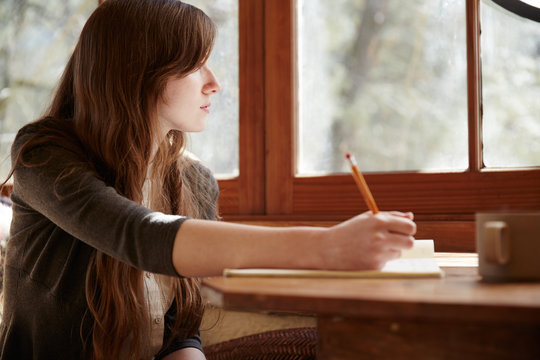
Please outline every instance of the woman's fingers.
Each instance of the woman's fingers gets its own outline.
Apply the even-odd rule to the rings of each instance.
[[[387,249],[394,250],[400,250],[398,251],[409,249],[413,246],[414,242],[414,238],[411,236],[404,235],[392,233],[388,233],[386,237],[386,245]]]
[[[401,253],[403,253],[399,250],[391,249],[392,250],[388,251],[388,257],[387,261],[392,260],[393,260],[397,259],[401,257]]]
[[[387,261],[401,257],[401,250],[410,249],[413,245],[416,226],[412,219],[412,213],[391,212],[382,212],[375,214],[367,212],[330,228],[325,257],[325,262],[329,268],[346,269],[374,269],[381,268]]]
[[[414,218],[414,214],[411,212],[404,212],[394,211],[390,211],[389,214],[396,216],[408,218],[408,219],[413,220]]]
[[[396,215],[392,213],[380,213],[374,216],[379,218],[381,221],[381,226],[389,232],[411,236],[416,233],[416,225],[410,217],[406,216]]]

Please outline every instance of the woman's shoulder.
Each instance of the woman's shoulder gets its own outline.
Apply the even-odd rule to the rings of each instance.
[[[19,129],[15,137],[15,143],[20,143],[33,138],[40,139],[40,143],[46,142],[44,141],[49,138],[52,140],[71,138],[74,134],[71,122],[66,120],[58,119],[50,117],[45,117],[26,124]]]
[[[36,152],[51,153],[64,153],[68,152],[71,154],[76,153],[79,158],[84,152],[74,133],[70,122],[66,120],[62,120],[46,117],[27,124],[20,128],[16,135],[11,150],[12,156],[16,158],[20,155],[33,153],[35,157]]]
[[[192,186],[199,190],[203,190],[204,187],[208,191],[219,193],[219,189],[217,181],[211,169],[208,167],[199,159],[193,154],[186,151],[179,162],[179,163],[183,178],[190,182]]]
[[[188,151],[184,151],[179,163],[181,167],[185,169],[184,171],[197,177],[200,176],[210,180],[215,181],[215,177],[214,177],[213,173],[208,166],[203,163],[196,155]]]
[[[20,135],[29,134],[46,131],[65,132],[72,132],[72,122],[68,120],[47,116],[34,121],[28,123],[22,126],[19,130],[17,134]]]
[[[19,144],[23,143],[27,140],[39,133],[39,129],[41,128],[41,125],[39,121],[33,121],[35,122],[28,123],[21,127],[17,132],[15,137],[14,144]]]
[[[192,170],[197,172],[201,176],[207,179],[212,182],[216,182],[215,176],[214,175],[212,171],[205,165],[202,162],[198,161],[194,161],[192,165]]]

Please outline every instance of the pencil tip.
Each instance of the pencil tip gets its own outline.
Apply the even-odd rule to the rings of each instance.
[[[346,158],[349,159],[350,159],[351,156],[350,153],[346,153]]]

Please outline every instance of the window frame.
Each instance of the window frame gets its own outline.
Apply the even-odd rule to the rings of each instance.
[[[348,218],[367,209],[350,174],[334,174],[312,177],[295,176],[297,122],[295,58],[295,0],[239,0],[240,110],[239,142],[240,171],[237,179],[219,180],[221,190],[220,203],[221,214],[225,220],[251,223],[329,225]],[[516,169],[485,169],[482,162],[481,137],[481,114],[482,110],[480,40],[480,0],[466,0],[468,124],[469,168],[461,172],[433,173],[411,172],[367,173],[365,177],[380,208],[386,210],[414,211],[418,225],[418,237],[436,238],[437,251],[474,251],[474,213],[486,211],[540,211],[540,168]]]

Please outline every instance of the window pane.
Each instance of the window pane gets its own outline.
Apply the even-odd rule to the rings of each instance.
[[[58,81],[86,20],[97,5],[97,0],[51,0],[46,2],[35,0],[25,2],[11,1],[0,1],[0,85],[0,177],[4,178],[9,171],[10,166],[9,153],[12,141],[16,132],[23,124],[36,119],[50,102],[52,93]],[[190,2],[206,11],[218,25],[219,33],[215,49],[209,62],[223,88],[222,92],[213,99],[212,112],[208,119],[207,130],[200,134],[193,134],[191,150],[198,156],[216,173],[231,176],[238,175],[238,9],[237,0],[224,0],[217,2],[209,0],[194,0]]]
[[[343,153],[350,152],[355,155],[362,171],[456,170],[468,168],[465,7],[464,0],[335,0],[298,0],[299,149],[298,173],[311,174],[349,171]]]
[[[53,0],[45,1],[35,0],[23,1],[9,0],[0,2],[0,161],[0,176],[3,180],[7,175],[11,166],[9,156],[10,148],[16,131],[26,123],[34,120],[39,117],[51,100],[52,92],[59,79],[86,20],[97,5],[97,0]]]
[[[222,87],[221,92],[212,97],[211,113],[207,120],[207,127],[203,132],[191,134],[191,150],[220,177],[229,177],[238,175],[239,162],[238,147],[239,141],[238,136],[239,114],[238,41],[238,0],[188,0],[187,2],[200,8],[208,14],[217,25],[218,33],[215,46],[208,63],[218,79]]]
[[[482,64],[483,110],[484,163],[488,167],[511,167],[540,166],[540,24],[531,20],[520,18],[493,4],[482,3],[481,14],[482,34],[481,38]]]

